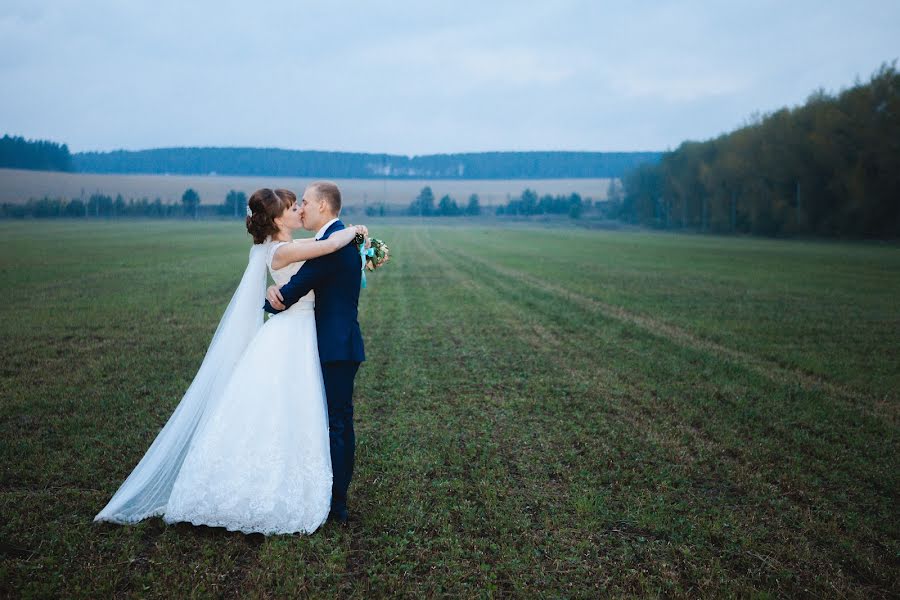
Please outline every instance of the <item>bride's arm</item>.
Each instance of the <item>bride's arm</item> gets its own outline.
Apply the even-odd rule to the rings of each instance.
[[[272,259],[272,268],[277,270],[291,263],[312,259],[332,253],[351,243],[358,233],[367,234],[367,229],[363,226],[352,226],[336,232],[323,241],[304,240],[299,243],[284,244],[278,247]]]

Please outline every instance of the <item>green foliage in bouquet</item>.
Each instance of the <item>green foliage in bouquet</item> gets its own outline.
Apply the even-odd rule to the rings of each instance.
[[[375,238],[370,238],[370,246],[373,252],[369,255],[366,256],[366,270],[373,271],[382,266],[390,260],[390,252],[388,246],[382,240]]]

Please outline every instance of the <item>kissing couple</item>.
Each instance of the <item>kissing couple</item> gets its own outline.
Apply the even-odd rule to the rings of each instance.
[[[248,201],[246,227],[253,239],[248,266],[220,322],[200,368],[178,406],[134,470],[94,520],[130,524],[152,516],[162,516],[167,523],[183,522],[265,534],[312,533],[328,519],[343,523],[348,521],[347,495],[354,464],[353,390],[356,373],[366,357],[357,317],[367,230],[364,226],[347,227],[340,221],[341,192],[334,182],[319,181],[307,186],[299,203],[290,190],[261,188]],[[293,240],[293,232],[301,228],[316,232],[314,238]],[[266,289],[267,270],[276,284]],[[263,322],[263,308],[273,315]]]

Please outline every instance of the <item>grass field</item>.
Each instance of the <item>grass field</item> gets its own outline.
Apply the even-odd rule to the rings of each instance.
[[[165,203],[179,203],[185,190],[190,187],[198,192],[203,204],[221,204],[230,190],[244,191],[248,196],[255,190],[265,187],[282,187],[293,190],[299,195],[312,178],[213,176],[99,174],[53,172],[7,169],[0,169],[0,202],[21,203],[33,198],[51,197],[68,200],[81,197],[83,192],[85,198],[96,192],[112,196],[122,194],[125,200],[147,198],[152,202],[157,196]],[[570,194],[575,192],[594,200],[605,200],[610,180],[601,178],[574,179],[453,180],[353,179],[337,180],[343,192],[345,205],[354,207],[368,204],[409,205],[424,186],[431,186],[437,200],[447,193],[463,206],[472,193],[477,193],[483,206],[505,204],[510,197],[518,197],[527,187],[541,194]]]
[[[571,230],[451,228],[370,224],[374,234],[390,242],[394,258],[362,294],[360,317],[369,357],[356,382],[357,469],[351,491],[351,526],[327,525],[313,535],[264,538],[151,520],[131,528],[91,522],[149,445],[188,385],[246,263],[248,240],[237,223],[0,223],[0,272],[2,276],[0,448],[0,595],[69,597],[150,596],[505,596],[596,597],[600,595],[888,598],[900,595],[898,396],[900,385],[900,249],[892,245],[819,243]]]

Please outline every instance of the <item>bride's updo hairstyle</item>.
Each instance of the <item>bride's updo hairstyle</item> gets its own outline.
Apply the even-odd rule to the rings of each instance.
[[[288,190],[281,189],[275,190],[265,188],[255,191],[248,200],[248,215],[246,219],[247,230],[253,238],[254,244],[264,243],[268,237],[278,232],[278,228],[274,220],[282,215],[285,210],[296,202],[296,195]]]

